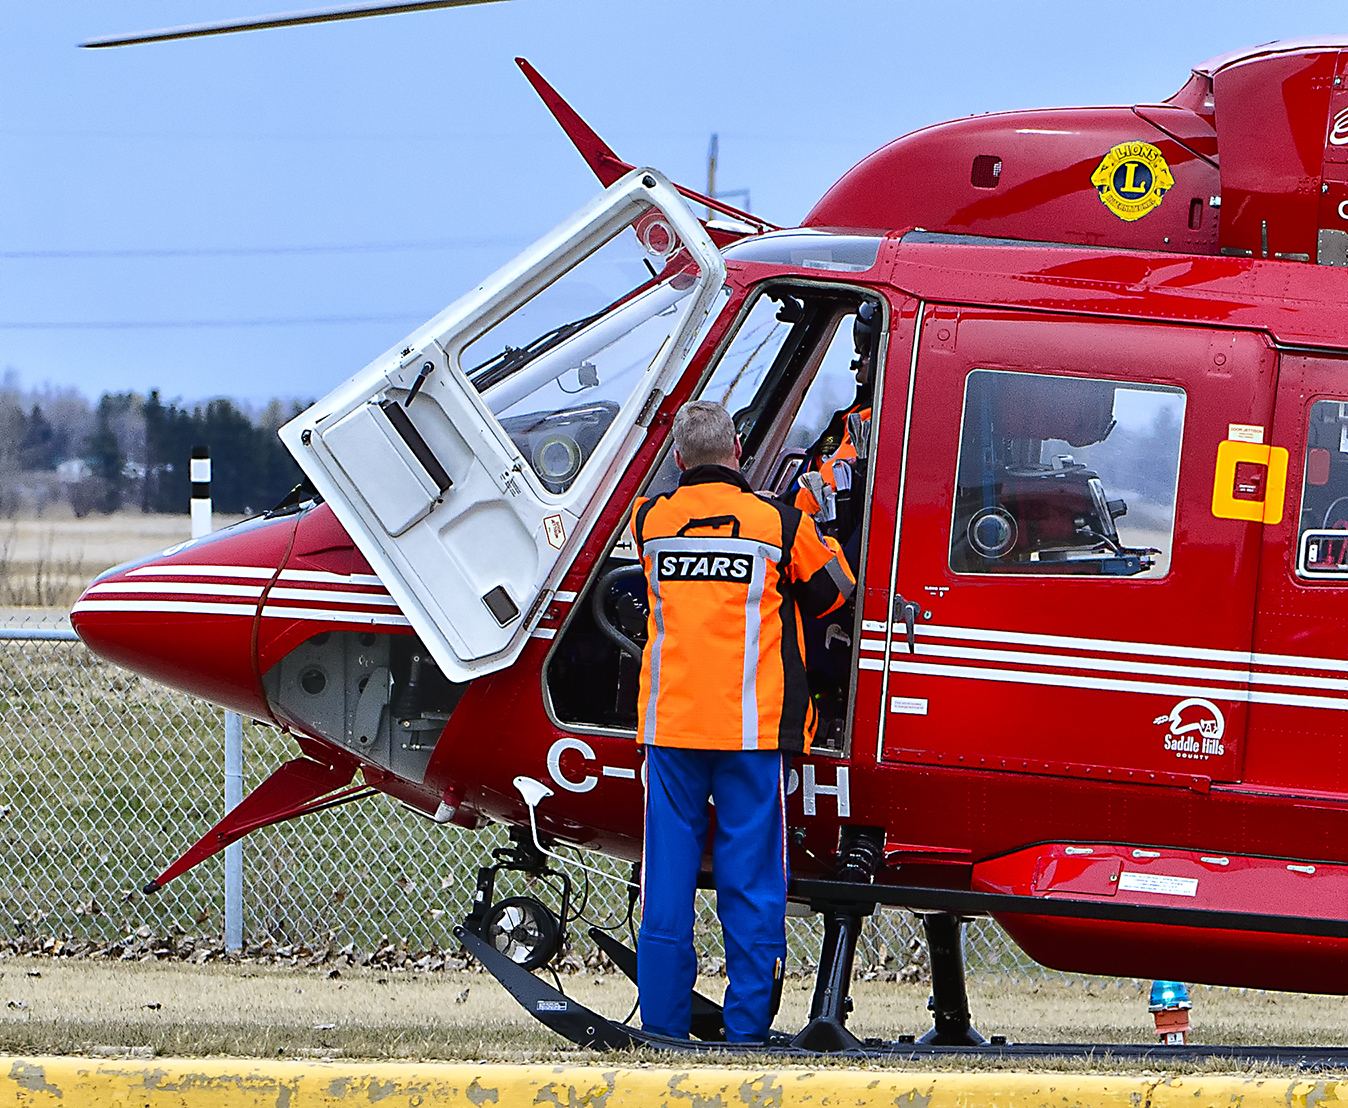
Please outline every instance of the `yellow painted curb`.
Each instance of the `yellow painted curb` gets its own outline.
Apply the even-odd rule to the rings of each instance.
[[[159,1059],[141,1062],[55,1057],[0,1057],[0,1105],[118,1108],[305,1108],[355,1104],[392,1108],[461,1105],[470,1108],[552,1105],[556,1108],[832,1108],[885,1105],[891,1108],[1334,1108],[1335,1102],[1348,1101],[1348,1081],[1202,1075],[1179,1078],[1007,1073],[920,1073],[889,1070],[711,1067],[683,1068],[424,1063],[299,1062],[222,1059]]]

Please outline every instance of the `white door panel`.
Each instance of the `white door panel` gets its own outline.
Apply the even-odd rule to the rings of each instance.
[[[361,495],[388,534],[395,537],[429,513],[441,491],[436,482],[394,429],[378,405],[367,404],[341,419],[323,434],[322,440],[350,481],[370,478],[361,487]]]
[[[280,436],[397,600],[448,678],[461,681],[503,668],[519,655],[548,590],[554,588],[584,537],[584,531],[641,442],[658,399],[679,378],[725,277],[721,256],[673,187],[653,170],[635,170],[539,243],[285,427]]]

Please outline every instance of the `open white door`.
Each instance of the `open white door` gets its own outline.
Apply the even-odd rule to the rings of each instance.
[[[652,169],[631,172],[546,238],[280,430],[280,436],[387,586],[447,677],[461,681],[506,667],[518,656],[550,590],[563,574],[597,510],[640,444],[661,397],[682,372],[724,279],[724,263],[712,242],[669,182]]]

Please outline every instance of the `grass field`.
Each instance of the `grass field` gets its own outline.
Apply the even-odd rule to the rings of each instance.
[[[66,504],[50,506],[41,516],[20,516],[0,522],[0,607],[68,607],[92,578],[109,567],[159,551],[191,536],[189,516],[146,514],[134,509],[76,519]],[[217,515],[214,520],[217,530],[242,517]]]
[[[576,1059],[580,1055],[534,1021],[485,973],[466,971],[430,975],[350,968],[333,977],[329,971],[250,966],[67,962],[23,957],[0,959],[0,1052],[106,1054],[132,1050],[163,1055],[205,1055],[514,1060]],[[971,982],[971,1000],[977,1026],[1022,1042],[1150,1042],[1152,1025],[1143,994],[1134,987],[1005,986]],[[1194,992],[1194,1042],[1328,1044],[1348,1041],[1348,999],[1201,989]],[[887,1037],[929,1028],[926,986],[857,982],[856,1011],[849,1024],[857,1034]],[[634,1003],[634,988],[621,977],[577,974],[562,979],[567,993],[604,1014],[621,1019]],[[785,1030],[804,1025],[812,986],[808,979],[790,979],[776,1027]],[[698,986],[717,997],[725,981],[711,977]]]

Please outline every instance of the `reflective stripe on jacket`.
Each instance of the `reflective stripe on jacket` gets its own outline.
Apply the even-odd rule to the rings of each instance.
[[[855,581],[842,556],[822,541],[812,521],[798,510],[755,494],[736,471],[720,466],[700,466],[685,472],[676,491],[636,502],[632,529],[646,574],[650,606],[648,642],[643,654],[638,702],[638,741],[666,746],[718,750],[807,750],[816,721],[805,675],[803,634],[797,605],[813,617],[838,608],[852,592]]]

